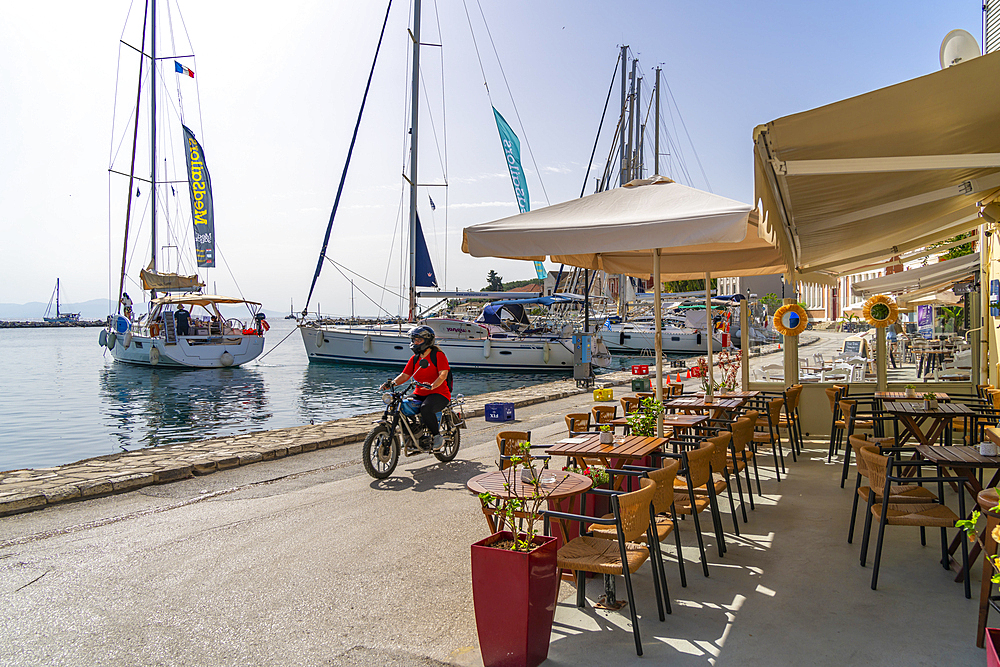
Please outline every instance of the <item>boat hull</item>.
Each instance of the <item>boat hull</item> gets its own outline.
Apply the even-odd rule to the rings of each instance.
[[[242,335],[221,337],[179,336],[176,344],[167,345],[164,339],[144,336],[133,336],[130,345],[126,348],[120,336],[111,352],[115,360],[130,364],[174,368],[218,368],[239,366],[255,359],[262,353],[265,339],[261,336]],[[232,357],[232,363],[225,364],[223,355],[228,352]],[[154,362],[151,358],[151,349],[157,349],[158,359]]]
[[[438,338],[436,343],[448,357],[450,368],[464,370],[572,371],[574,361],[572,344],[565,339],[555,337],[548,339],[538,337],[503,339],[450,339]],[[320,363],[345,363],[365,365],[398,367],[406,363],[412,355],[409,347],[410,341],[405,331],[391,333],[381,329],[345,329],[304,325],[299,327],[309,361]]]
[[[604,343],[611,352],[616,353],[634,354],[655,349],[655,331],[637,328],[604,331]],[[662,331],[661,340],[661,349],[664,354],[705,354],[707,350],[707,336],[701,332],[691,331],[680,331],[666,328]],[[717,350],[723,347],[720,337],[716,336],[713,341],[713,348]]]

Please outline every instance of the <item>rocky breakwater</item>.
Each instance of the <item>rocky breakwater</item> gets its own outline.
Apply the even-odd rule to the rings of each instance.
[[[361,442],[381,413],[377,412],[313,425],[307,425],[205,440],[108,455],[61,466],[0,472],[0,516],[39,509],[54,504],[126,492],[146,486],[168,482],[325,448]],[[486,403],[507,402],[519,407],[588,393],[592,390],[578,388],[572,378],[542,384],[467,397],[464,408],[466,418],[483,417]],[[597,387],[627,384],[633,378],[627,371],[599,375]]]
[[[9,328],[42,328],[65,327],[102,327],[106,325],[106,320],[80,320],[69,322],[48,322],[31,320],[25,321],[7,321],[0,321],[0,329]]]

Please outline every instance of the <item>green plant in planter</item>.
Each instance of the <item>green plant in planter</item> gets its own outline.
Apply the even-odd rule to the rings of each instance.
[[[604,425],[599,425],[599,430],[603,432],[610,432],[612,429],[612,425],[608,424],[602,424]]]
[[[923,400],[928,401],[936,401],[937,399],[936,394],[932,392],[927,392],[922,395]]]
[[[664,410],[662,402],[656,400],[657,399],[651,397],[642,399],[639,410],[627,417],[632,434],[647,437],[652,437],[656,435],[657,431],[657,425],[660,420]]]
[[[549,489],[543,491],[541,479],[546,471],[538,471],[531,465],[530,442],[523,442],[518,446],[519,452],[508,459],[510,465],[505,469],[500,467],[504,478],[503,488],[510,494],[509,498],[499,497],[487,492],[478,495],[486,507],[496,510],[501,519],[499,524],[510,526],[513,539],[508,542],[495,542],[491,547],[526,552],[535,548],[534,540],[538,532],[537,526],[542,518],[541,512],[550,495],[562,484],[562,479]],[[521,494],[517,493],[517,480],[521,481]]]
[[[907,384],[905,387],[905,390],[911,390],[915,391],[915,385],[911,384]]]
[[[981,516],[979,509],[973,511],[970,519],[961,519],[956,522],[956,527],[964,531],[971,543],[979,542],[981,548],[985,551],[985,545],[977,528],[977,525]],[[985,556],[989,561],[993,568],[993,573],[991,579],[992,583],[996,584],[1000,583],[1000,555],[995,555],[991,556]],[[1000,525],[992,531],[992,536],[996,541],[1000,536]],[[989,511],[995,512],[1000,511],[1000,504]],[[1000,486],[993,489],[1000,494]]]
[[[582,468],[571,466],[565,466],[563,470],[590,477],[595,487],[610,483],[610,475],[603,466],[589,466]]]

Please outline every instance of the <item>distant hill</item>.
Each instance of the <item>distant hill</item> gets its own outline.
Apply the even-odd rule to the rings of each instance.
[[[0,320],[8,320],[21,321],[42,319],[48,304],[40,302],[32,302],[23,304],[0,303]],[[85,302],[60,304],[60,311],[66,313],[80,313],[83,320],[104,320],[111,311],[109,299],[94,299]],[[223,314],[229,317],[246,317],[246,309],[242,306],[229,306],[222,309]],[[278,319],[288,313],[286,310],[269,309],[265,307],[264,312],[268,315],[268,319]]]

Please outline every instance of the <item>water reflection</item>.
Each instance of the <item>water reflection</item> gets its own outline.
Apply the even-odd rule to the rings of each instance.
[[[190,370],[161,369],[113,363],[100,370],[99,385],[102,398],[101,416],[110,436],[121,448],[152,447],[249,431],[263,428],[272,415],[264,379],[258,370],[246,367]]]

